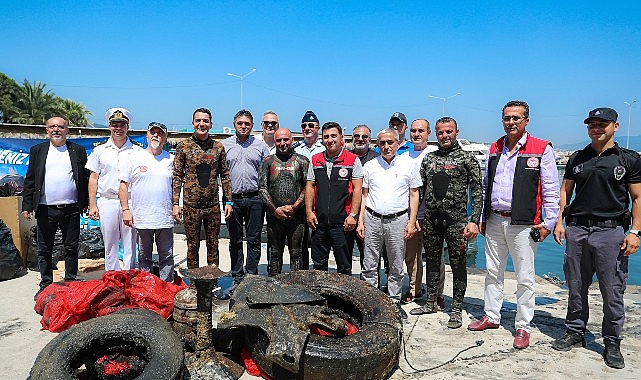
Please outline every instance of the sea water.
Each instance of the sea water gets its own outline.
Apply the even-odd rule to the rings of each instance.
[[[551,233],[543,242],[539,243],[538,249],[535,258],[535,271],[538,276],[548,275],[549,277],[555,276],[564,281],[563,267],[565,248],[565,241],[563,246],[558,245],[554,239],[554,237]],[[477,241],[476,248],[472,240],[468,246],[468,265],[474,265],[470,262],[474,261],[477,268],[486,268],[485,251],[485,238],[479,234]],[[641,251],[629,256],[628,268],[629,272],[627,283],[631,285],[641,285]],[[512,272],[514,271],[512,262],[510,257],[507,266],[507,270]],[[564,167],[559,168],[559,177],[561,183],[563,177]],[[475,249],[479,249],[475,259],[473,257]]]

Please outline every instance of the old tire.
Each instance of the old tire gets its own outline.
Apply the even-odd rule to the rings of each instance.
[[[98,358],[115,350],[125,350],[142,358],[146,363],[141,373],[137,375],[136,379],[182,379],[184,355],[182,344],[168,322],[153,311],[142,309],[127,309],[105,316],[96,318],[80,323],[61,333],[48,343],[38,355],[30,372],[30,379],[36,380],[53,379],[76,379],[74,372],[84,364],[89,372]],[[90,378],[96,378],[95,374],[88,373]]]
[[[314,335],[310,336],[301,360],[301,368],[298,374],[293,374],[265,358],[265,353],[268,342],[267,336],[259,329],[247,329],[246,338],[248,347],[252,356],[265,372],[275,379],[326,379],[330,378],[353,379],[384,379],[389,377],[398,364],[402,335],[402,325],[397,309],[391,300],[380,291],[353,277],[320,271],[302,270],[279,275],[275,278],[285,283],[302,285],[326,298],[330,309],[336,310],[338,314],[347,314],[349,320],[358,326],[358,332],[348,336],[337,338]]]

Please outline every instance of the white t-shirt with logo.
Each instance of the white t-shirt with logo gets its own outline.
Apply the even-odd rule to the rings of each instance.
[[[169,228],[173,227],[172,206],[172,180],[174,155],[164,151],[156,157],[145,149],[130,153],[127,160],[120,160],[118,168],[118,179],[129,183],[130,190],[131,210],[134,222],[134,227],[138,229],[148,229]]]

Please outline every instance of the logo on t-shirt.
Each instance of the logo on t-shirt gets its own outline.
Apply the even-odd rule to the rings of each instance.
[[[616,166],[614,169],[614,176],[617,181],[621,180],[625,174],[626,172],[625,168],[622,166]]]
[[[139,169],[140,172],[143,173],[147,171],[149,169],[145,166],[141,166]]]

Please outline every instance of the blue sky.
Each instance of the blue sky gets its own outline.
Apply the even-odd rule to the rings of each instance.
[[[252,1],[111,1],[107,2],[57,1],[0,1],[0,45],[3,49],[0,70],[20,83],[25,79],[42,81],[59,96],[85,103],[95,121],[102,124],[105,110],[114,106],[125,106],[134,113],[133,129],[143,129],[151,121],[161,121],[173,129],[189,128],[193,109],[204,106],[212,110],[215,129],[231,126],[234,113],[240,108],[240,81],[226,73],[245,74],[254,67],[258,70],[244,79],[244,105],[258,118],[270,108],[280,115],[281,125],[299,132],[301,118],[307,109],[313,109],[321,121],[337,121],[349,131],[358,123],[368,124],[375,133],[386,126],[392,112],[403,111],[409,119],[426,118],[433,123],[442,113],[443,102],[428,95],[446,97],[462,92],[446,102],[446,114],[458,120],[462,138],[491,142],[503,133],[499,115],[504,104],[511,99],[527,100],[531,107],[529,130],[537,136],[552,140],[556,145],[586,140],[586,131],[582,122],[591,108],[608,105],[619,111],[621,127],[617,138],[624,143],[629,112],[623,102],[641,98],[641,2],[546,1],[366,1]],[[633,106],[631,135],[641,135],[641,103]]]

